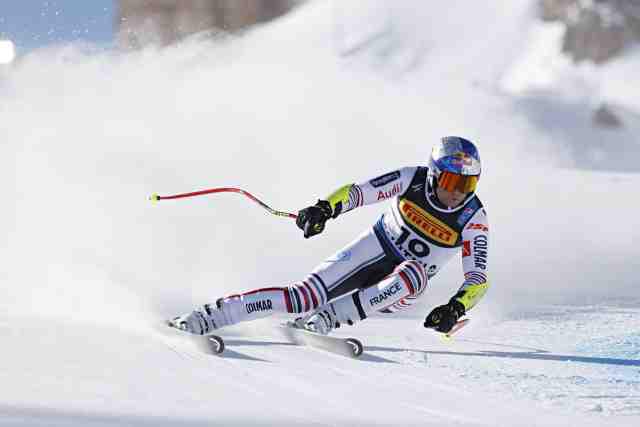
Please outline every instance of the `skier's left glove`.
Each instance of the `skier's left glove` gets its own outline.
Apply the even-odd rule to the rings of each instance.
[[[298,213],[296,221],[297,226],[304,231],[304,237],[308,238],[321,233],[324,229],[326,221],[332,217],[332,209],[330,203],[325,200],[318,200],[318,202],[314,205],[301,210]]]
[[[425,318],[424,327],[434,329],[439,332],[444,333],[450,332],[453,327],[457,322],[459,318],[465,314],[465,309],[463,304],[453,298],[448,304],[439,306],[432,310],[430,314]]]

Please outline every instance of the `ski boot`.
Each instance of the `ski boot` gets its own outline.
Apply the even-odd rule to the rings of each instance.
[[[204,335],[212,333],[213,331],[229,324],[229,319],[222,307],[222,299],[218,299],[214,308],[211,304],[205,304],[201,310],[195,310],[191,313],[176,317],[168,321],[169,326],[197,335]]]
[[[335,313],[332,306],[330,305],[325,307],[305,318],[300,318],[295,320],[297,327],[322,335],[327,335],[335,328],[340,327],[340,323],[337,321]]]

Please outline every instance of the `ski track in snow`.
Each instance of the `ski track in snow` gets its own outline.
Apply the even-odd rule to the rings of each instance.
[[[367,351],[359,361],[288,343],[271,320],[259,321],[251,331],[238,325],[225,334],[228,349],[222,357],[202,353],[189,340],[152,331],[147,333],[90,327],[44,319],[34,324],[25,319],[19,326],[2,321],[4,367],[0,372],[0,380],[13,387],[1,390],[0,425],[189,425],[308,425],[317,426],[362,425],[565,425],[568,416],[586,426],[606,425],[615,414],[615,425],[636,425],[640,411],[640,364],[637,335],[628,331],[639,310],[608,306],[574,307],[547,306],[517,317],[483,324],[479,318],[451,341],[423,329],[418,318],[370,319],[354,328],[342,327],[337,334],[362,338]],[[548,409],[537,421],[527,417],[531,405]]]

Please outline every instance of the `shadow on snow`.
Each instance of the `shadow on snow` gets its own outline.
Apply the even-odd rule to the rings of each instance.
[[[411,349],[370,346],[366,348],[371,351],[404,352],[409,351],[427,354],[472,357],[505,358],[511,359],[534,360],[539,360],[563,362],[571,362],[620,366],[633,366],[640,367],[640,360],[603,357],[599,357],[572,355],[553,354],[544,350],[532,349],[529,351],[492,351],[488,350],[476,351],[455,351]]]

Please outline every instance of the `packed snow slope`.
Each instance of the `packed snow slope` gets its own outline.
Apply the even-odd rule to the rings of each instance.
[[[310,2],[282,20],[221,43],[198,37],[174,47],[127,53],[101,52],[86,46],[61,46],[31,53],[0,77],[0,180],[1,196],[0,335],[3,349],[0,376],[0,425],[337,425],[518,426],[579,424],[585,426],[636,425],[640,419],[640,352],[637,263],[640,223],[636,193],[640,183],[632,126],[620,131],[594,130],[585,118],[586,104],[549,86],[544,94],[527,92],[521,67],[536,28],[534,0],[472,3],[458,0],[425,5],[421,2]],[[339,333],[361,338],[368,347],[363,361],[354,361],[287,344],[270,319],[226,331],[230,352],[225,358],[206,357],[181,340],[168,339],[155,331],[159,321],[230,292],[295,281],[377,219],[385,205],[368,206],[331,222],[323,235],[306,241],[290,220],[272,216],[238,195],[220,195],[152,204],[146,197],[220,186],[241,186],[281,210],[296,211],[346,183],[362,180],[407,165],[424,164],[434,141],[445,134],[463,135],[479,143],[484,167],[479,192],[491,219],[491,290],[458,340],[446,343],[421,327],[423,317],[432,307],[447,300],[461,282],[460,262],[455,261],[433,280],[421,306],[396,318],[375,318]],[[600,91],[617,94],[616,101],[637,98],[638,86]],[[616,152],[621,140],[628,150]]]

